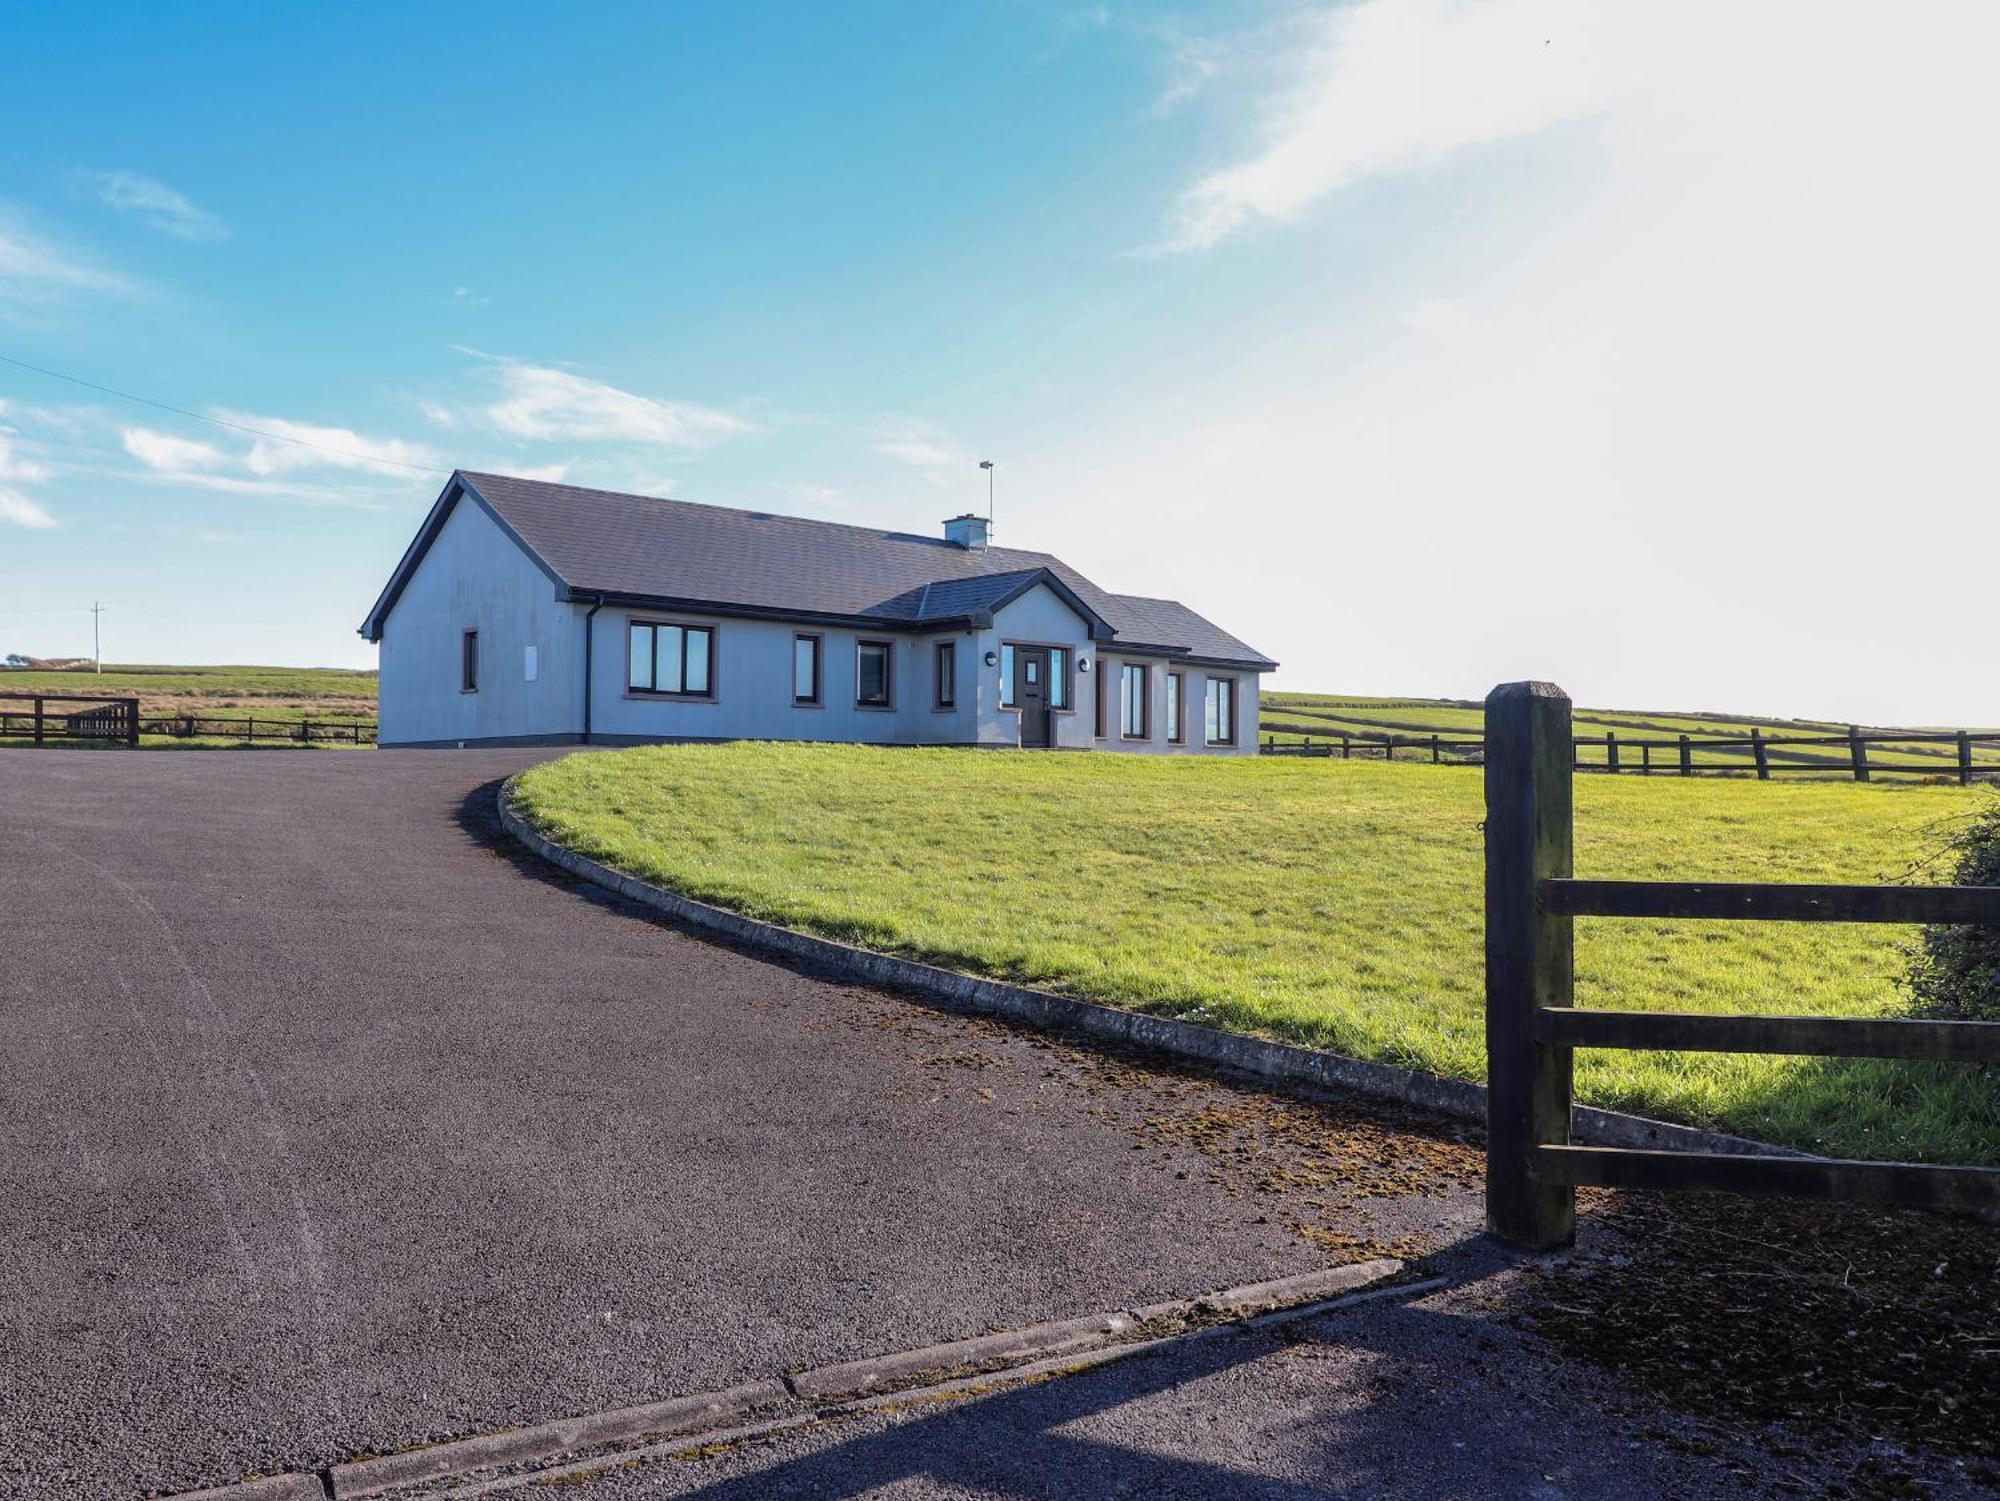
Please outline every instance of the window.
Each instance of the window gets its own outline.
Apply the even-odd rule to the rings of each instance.
[[[1205,715],[1205,730],[1207,743],[1214,745],[1235,744],[1236,681],[1232,679],[1210,677],[1206,684]]]
[[[538,680],[538,646],[530,644],[524,647],[524,681],[532,683]]]
[[[477,691],[479,662],[478,645],[478,630],[469,628],[462,633],[461,674],[461,692],[472,693]]]
[[[888,707],[891,703],[891,677],[892,643],[877,641],[861,641],[857,646],[856,703],[861,706]]]
[[[1071,707],[1069,654],[1066,648],[1053,647],[1049,649],[1050,675],[1048,694],[1050,707],[1054,709],[1067,709]]]
[[[999,703],[1002,708],[1012,708],[1016,706],[1015,691],[1015,648],[1010,644],[1003,644],[1000,649],[1000,682]]]
[[[1181,743],[1184,738],[1184,723],[1182,706],[1183,674],[1179,672],[1169,672],[1166,677],[1165,691],[1166,739],[1171,743]]]
[[[1148,737],[1147,667],[1139,664],[1126,664],[1121,668],[1120,685],[1120,730],[1122,738],[1141,739]]]
[[[793,703],[801,705],[818,705],[822,702],[821,637],[816,634],[795,634],[793,652]]]
[[[942,641],[937,643],[935,651],[936,683],[936,708],[947,709],[955,707],[956,643],[952,641]]]
[[[1101,657],[1097,664],[1095,700],[1095,736],[1099,739],[1107,738],[1109,721],[1107,704],[1108,686],[1108,671]]]
[[[712,694],[712,653],[713,631],[707,627],[633,622],[629,629],[629,665],[628,686],[633,692],[706,698]]]

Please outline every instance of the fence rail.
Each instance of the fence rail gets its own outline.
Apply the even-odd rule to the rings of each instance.
[[[1489,1094],[1487,1213],[1489,1227],[1508,1244],[1541,1251],[1573,1239],[1577,1186],[1780,1194],[1954,1210],[2000,1211],[2000,1169],[1804,1158],[1578,1147],[1569,1141],[1575,1047],[1878,1057],[1992,1065],[2000,1062],[2000,1022],[1954,1022],[1908,1019],[1619,1012],[1573,1006],[1575,917],[2000,924],[2000,887],[1896,887],[1580,880],[1573,876],[1573,780],[1576,769],[1569,700],[1550,684],[1503,684],[1486,701],[1486,1020]]]
[[[285,719],[186,714],[147,717],[140,722],[143,733],[180,738],[241,738],[247,741],[288,741],[297,743],[374,744],[378,725],[373,721],[313,719]]]
[[[1963,785],[1984,778],[2000,779],[2000,759],[1980,760],[1977,752],[1988,747],[2000,754],[2000,731],[1868,731],[1856,728],[1843,735],[1800,734],[1696,735],[1621,737],[1615,730],[1599,735],[1571,735],[1571,770],[1579,772],[1648,775],[1742,775],[1768,781],[1775,774],[1834,774],[1865,782],[1880,774],[1954,778]],[[1349,759],[1411,759],[1438,764],[1478,765],[1486,759],[1488,736],[1459,733],[1407,734],[1332,730],[1272,720],[1261,726],[1260,752],[1265,755]],[[1277,739],[1280,733],[1301,737],[1294,741]],[[1939,746],[1938,754],[1925,753],[1924,746]]]

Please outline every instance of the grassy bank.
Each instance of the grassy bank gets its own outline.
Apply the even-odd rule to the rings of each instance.
[[[1464,770],[1401,765],[755,745],[655,748],[577,755],[530,770],[520,781],[523,812],[551,837],[651,880],[769,919],[987,974],[1463,1077],[1482,1077],[1481,778]],[[1817,785],[1585,778],[1578,782],[1578,873],[1603,877],[1895,881],[1985,794],[1945,786]],[[1581,1100],[1860,1156],[2000,1161],[2000,1082],[1970,1070],[1888,1062],[1588,1052],[1577,1057]],[[1901,1010],[1901,927],[1581,922],[1578,1003],[1640,1008],[1878,1015]]]

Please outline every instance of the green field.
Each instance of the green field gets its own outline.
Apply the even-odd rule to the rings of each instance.
[[[302,720],[374,721],[377,708],[377,674],[372,670],[251,666],[156,666],[107,663],[103,672],[0,669],[0,694],[40,693],[140,698],[142,720],[186,715],[295,724]],[[141,748],[198,749],[244,746],[241,736],[192,736],[143,734]],[[22,729],[29,704],[0,701],[0,710],[15,716],[10,723]],[[297,748],[297,741],[258,740],[255,749]],[[16,735],[0,738],[0,747],[27,743]],[[65,741],[73,748],[102,746],[103,742]]]
[[[1083,756],[748,744],[578,754],[526,772],[519,783],[524,814],[558,841],[691,895],[817,932],[981,973],[1468,1078],[1482,1077],[1481,778],[1461,772],[1375,762]],[[1578,874],[1598,877],[1888,882],[1936,877],[1912,871],[1989,792],[1931,784],[1590,778],[1578,781]],[[2000,1074],[1865,1060],[1585,1052],[1576,1061],[1580,1100],[1856,1156],[1964,1162],[2000,1161]],[[1881,1015],[1904,1009],[1902,947],[1915,932],[1893,926],[1579,922],[1578,1003],[1639,1008]]]

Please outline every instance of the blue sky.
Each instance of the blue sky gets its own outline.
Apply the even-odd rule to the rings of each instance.
[[[1288,687],[1476,695],[1501,677],[1550,676],[1594,702],[2000,722],[1982,626],[1996,526],[1989,444],[1995,231],[1980,192],[1995,124],[1973,61],[1993,39],[1980,10],[1933,7],[1886,42],[1864,10],[1490,3],[1080,5],[996,4],[595,6],[586,24],[542,6],[9,6],[0,35],[0,355],[321,447],[280,444],[0,365],[0,650],[85,650],[98,597],[113,660],[367,664],[359,619],[449,468],[473,466],[917,530],[984,498],[978,458],[997,460],[1000,540],[1057,551],[1113,589],[1179,596],[1285,662]]]

